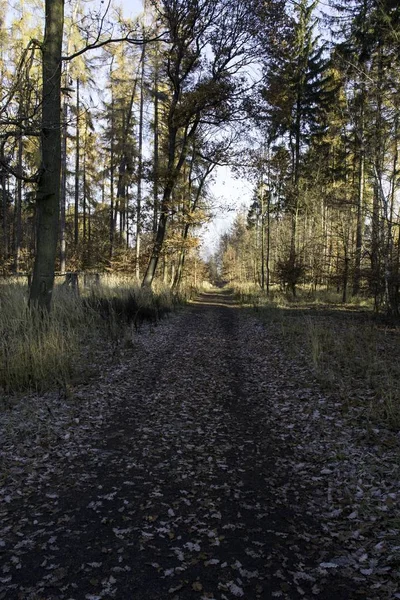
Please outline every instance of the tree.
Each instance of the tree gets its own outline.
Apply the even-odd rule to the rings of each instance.
[[[91,31],[87,32],[88,43],[68,57],[62,57],[62,43],[64,23],[64,0],[45,0],[45,27],[44,40],[41,45],[42,59],[42,75],[43,81],[41,111],[41,165],[38,179],[36,196],[37,212],[37,243],[34,270],[30,292],[30,306],[36,305],[42,310],[50,310],[53,285],[58,233],[60,201],[61,151],[61,123],[60,119],[61,99],[61,67],[62,59],[70,60],[76,58],[89,50],[100,48],[117,41],[143,45],[144,40],[133,35],[130,28],[118,38],[103,34],[102,27],[106,15],[99,19],[101,25],[91,40]]]
[[[301,208],[301,179],[302,157],[311,138],[318,130],[320,126],[321,114],[332,98],[332,92],[327,68],[328,64],[324,56],[324,47],[314,32],[318,20],[313,14],[318,1],[301,0],[295,6],[287,28],[282,31],[280,43],[276,49],[271,52],[265,63],[266,85],[261,93],[267,104],[267,119],[268,137],[271,141],[285,136],[291,153],[292,161],[292,179],[286,193],[286,208],[291,217],[290,256],[283,260],[287,261],[287,270],[293,273],[298,272],[296,243],[299,212]]]
[[[224,0],[193,0],[189,2],[181,0],[162,0],[155,8],[158,18],[168,32],[167,46],[163,63],[169,89],[166,148],[166,170],[157,231],[151,255],[143,281],[143,286],[151,286],[162,250],[170,214],[170,205],[173,192],[193,141],[201,123],[205,121],[217,126],[228,121],[238,101],[243,100],[244,88],[240,71],[254,59],[254,46],[249,25],[251,14],[246,3],[228,2]],[[205,56],[205,47],[210,47],[210,58]]]
[[[37,250],[29,301],[31,306],[37,306],[43,310],[50,310],[54,278],[54,269],[58,235],[60,198],[61,156],[61,123],[60,119],[61,105],[61,65],[64,13],[64,0],[45,0],[45,24],[44,39],[41,47],[43,76],[42,95],[41,160],[40,173],[37,185],[36,197],[37,213]]]

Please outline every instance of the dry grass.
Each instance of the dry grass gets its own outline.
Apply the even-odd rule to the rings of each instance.
[[[400,379],[400,330],[386,327],[374,322],[342,321],[339,314],[336,319],[332,316],[318,321],[309,317],[304,320],[306,339],[306,346],[316,375],[321,382],[338,390],[345,405],[350,406],[355,404],[363,408],[368,419],[380,422],[391,428],[400,429],[400,389],[398,383]]]
[[[132,279],[121,276],[102,276],[99,281],[93,280],[84,288],[83,281],[79,282],[80,293],[59,283],[55,287],[51,314],[41,317],[28,309],[28,289],[24,279],[9,279],[0,281],[0,390],[4,398],[15,392],[27,390],[42,391],[56,387],[65,389],[72,377],[87,367],[84,363],[92,358],[96,348],[111,343],[111,353],[115,352],[116,345],[122,346],[134,335],[139,324],[146,320],[157,321],[162,315],[171,310],[183,297],[177,298],[168,287],[157,284],[154,292],[132,285]]]
[[[40,390],[53,385],[63,385],[70,377],[79,347],[79,328],[84,318],[82,303],[72,294],[56,294],[52,313],[41,317],[29,310],[27,304],[28,294],[27,287],[18,282],[13,284],[2,284],[0,294],[0,387],[5,393],[27,389]]]
[[[347,304],[343,305],[339,294],[324,291],[312,295],[306,290],[301,290],[295,301],[286,297],[278,290],[273,290],[269,298],[254,287],[234,288],[235,295],[246,305],[262,310],[263,318],[279,327],[282,333],[288,356],[295,356],[307,361],[321,384],[339,394],[345,409],[356,405],[368,420],[379,423],[396,430],[400,427],[400,327],[386,325],[375,319],[372,313],[372,302],[368,299],[357,297]]]

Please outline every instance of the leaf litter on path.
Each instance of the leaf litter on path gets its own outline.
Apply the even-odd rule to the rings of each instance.
[[[106,364],[99,380],[77,388],[68,400],[53,394],[31,397],[0,418],[1,462],[0,599],[36,600],[127,599],[260,598],[384,599],[398,595],[400,544],[398,449],[371,445],[365,435],[366,424],[354,414],[343,415],[338,401],[322,392],[303,362],[287,355],[278,328],[272,323],[265,326],[236,308],[196,305],[178,313],[152,331],[143,331],[117,365]]]

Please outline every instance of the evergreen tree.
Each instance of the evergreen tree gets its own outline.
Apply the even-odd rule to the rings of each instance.
[[[276,45],[265,65],[265,86],[262,90],[262,96],[267,104],[267,135],[270,140],[285,139],[291,154],[291,184],[287,186],[285,204],[291,218],[291,231],[289,256],[285,259],[288,272],[297,273],[296,263],[298,259],[296,244],[298,219],[303,200],[301,190],[302,158],[313,135],[320,131],[323,120],[322,116],[333,97],[333,91],[328,70],[328,63],[324,55],[325,47],[314,33],[318,20],[313,14],[318,1],[301,0],[295,7],[287,28],[283,32],[280,44]]]

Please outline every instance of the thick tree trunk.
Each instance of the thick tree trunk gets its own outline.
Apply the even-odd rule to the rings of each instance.
[[[61,60],[64,14],[64,0],[45,0],[45,33],[42,48],[43,81],[42,98],[42,130],[41,137],[42,169],[37,188],[36,200],[37,208],[37,248],[29,301],[31,306],[37,306],[43,310],[50,311],[54,280],[54,275],[57,245],[59,214],[60,194],[61,156],[61,128],[60,117],[61,103],[60,99],[61,77]]]

